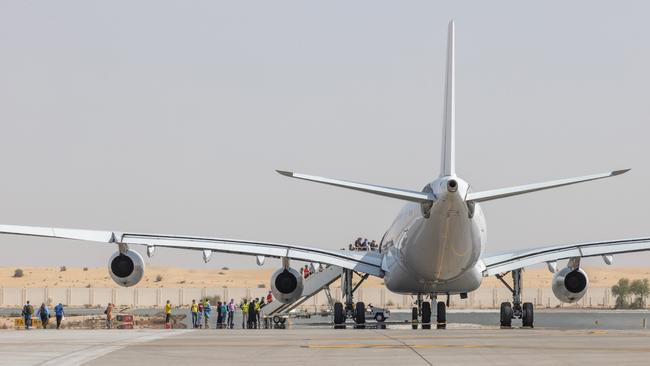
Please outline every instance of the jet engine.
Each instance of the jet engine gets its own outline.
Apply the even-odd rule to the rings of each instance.
[[[110,275],[115,282],[121,286],[128,287],[135,285],[143,278],[145,265],[142,256],[137,252],[129,249],[124,253],[116,252],[110,257],[108,265]]]
[[[283,303],[289,303],[295,301],[302,295],[303,289],[303,282],[302,277],[299,272],[292,268],[288,267],[289,268],[281,268],[272,275],[271,280],[271,287],[272,293],[275,299]]]
[[[567,303],[573,303],[578,301],[583,297],[587,290],[588,284],[588,278],[586,272],[579,268],[575,269],[567,267],[554,274],[552,282],[552,289],[555,296],[561,301]]]

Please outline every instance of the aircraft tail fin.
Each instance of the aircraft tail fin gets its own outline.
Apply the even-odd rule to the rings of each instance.
[[[303,174],[279,170],[275,170],[280,174],[288,177],[310,181],[330,185],[379,195],[413,202],[424,203],[429,203],[435,200],[435,196],[431,193],[414,191],[410,190],[396,188],[386,187],[375,185],[328,178]]]
[[[611,177],[623,174],[629,171],[631,169],[623,169],[605,173],[586,176],[532,184],[512,187],[492,190],[479,192],[471,192],[467,194],[466,199],[467,202],[481,202],[513,196],[547,189],[570,185],[578,183]]]
[[[448,33],[447,55],[445,89],[445,98],[443,122],[442,151],[440,176],[451,176],[455,175],[455,27],[453,19],[449,24]]]

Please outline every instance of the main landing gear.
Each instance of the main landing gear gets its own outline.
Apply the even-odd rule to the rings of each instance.
[[[359,287],[369,276],[368,274],[360,275],[360,280],[353,287],[353,277],[355,272],[349,269],[343,269],[342,280],[342,288],[345,304],[338,302],[334,303],[334,325],[335,329],[345,329],[346,327],[345,323],[347,319],[354,319],[355,327],[359,329],[365,328],[365,321],[366,311],[364,302],[357,302],[356,305],[353,301],[353,294]]]
[[[504,279],[507,273],[495,276],[511,291],[513,298],[513,302],[502,302],[500,308],[500,323],[501,327],[508,328],[512,327],[512,319],[522,319],[522,327],[533,327],[534,319],[534,307],[532,303],[528,302],[521,303],[522,281],[522,269],[517,269],[510,272],[512,276],[513,282],[511,287]]]
[[[412,308],[412,329],[417,329],[419,322],[422,326],[422,329],[431,329],[431,319],[432,315],[431,302],[423,300],[423,296],[420,292],[417,296],[416,306]],[[444,329],[446,326],[446,306],[445,302],[435,302],[436,296],[432,294],[430,297],[433,303],[436,303],[437,309],[436,314],[436,323],[438,329]],[[447,300],[449,302],[449,295]]]

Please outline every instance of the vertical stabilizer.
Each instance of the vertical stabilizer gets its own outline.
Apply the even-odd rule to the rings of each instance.
[[[455,49],[454,20],[449,22],[448,35],[448,42],[446,71],[445,90],[445,99],[443,125],[442,148],[441,167],[440,176],[446,176],[455,175]]]

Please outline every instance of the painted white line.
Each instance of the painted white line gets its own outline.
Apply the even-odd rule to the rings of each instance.
[[[89,362],[110,353],[114,352],[131,345],[139,343],[147,342],[172,336],[183,334],[191,330],[179,330],[177,331],[161,331],[153,334],[149,334],[131,339],[120,339],[113,342],[108,342],[103,345],[93,346],[81,349],[68,353],[59,356],[41,364],[44,366],[54,365],[65,366],[74,366]]]

